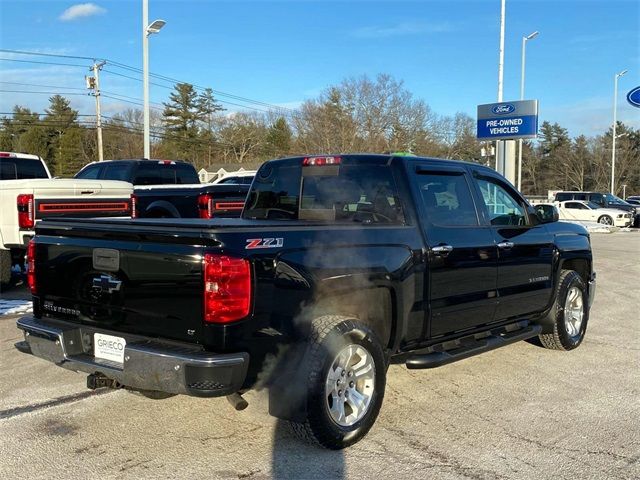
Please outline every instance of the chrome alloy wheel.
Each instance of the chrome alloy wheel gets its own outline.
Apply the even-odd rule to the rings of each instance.
[[[574,286],[569,289],[566,297],[564,309],[564,320],[566,331],[571,338],[579,335],[584,315],[583,296],[581,291],[578,287]]]
[[[604,215],[606,216],[602,216],[598,221],[598,223],[606,225],[613,225],[613,221],[611,217]]]
[[[375,389],[375,367],[372,355],[363,347],[359,345],[351,344],[341,350],[334,359],[329,369],[325,384],[325,397],[331,418],[338,425],[347,427],[351,426],[363,418],[369,407]]]

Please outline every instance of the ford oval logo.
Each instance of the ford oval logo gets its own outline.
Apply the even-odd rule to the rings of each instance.
[[[493,114],[501,115],[508,114],[514,112],[516,109],[514,105],[510,104],[498,104],[500,105],[495,105],[492,109]]]
[[[640,108],[640,86],[638,86],[630,91],[627,95],[627,99],[630,104],[636,107]]]

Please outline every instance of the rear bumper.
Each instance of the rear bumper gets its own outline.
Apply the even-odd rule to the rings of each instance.
[[[70,323],[26,316],[17,320],[17,327],[24,331],[25,341],[15,345],[20,351],[31,354],[67,369],[91,374],[99,373],[123,385],[134,389],[149,390],[203,397],[212,397],[228,395],[241,389],[246,376],[249,360],[249,353],[216,354],[193,347],[172,343],[162,343],[150,338],[107,331]],[[124,364],[94,358],[93,353],[93,335],[97,332],[123,337],[127,342],[124,353]]]

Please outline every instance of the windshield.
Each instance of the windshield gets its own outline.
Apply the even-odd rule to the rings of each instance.
[[[605,197],[608,203],[611,204],[627,205],[627,202],[614,195],[610,194],[605,194]]]

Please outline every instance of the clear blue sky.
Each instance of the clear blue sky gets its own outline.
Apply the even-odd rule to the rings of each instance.
[[[150,0],[150,20],[161,18],[168,22],[160,34],[151,38],[151,71],[203,86],[268,103],[293,107],[346,77],[385,72],[403,81],[408,89],[442,115],[463,111],[475,118],[475,105],[496,100],[500,0],[457,1],[282,1],[188,1]],[[519,99],[521,35],[540,30],[540,36],[528,44],[526,97],[540,100],[541,119],[561,122],[573,135],[602,133],[611,122],[614,73],[627,68],[630,72],[620,80],[619,119],[640,128],[640,110],[626,104],[625,93],[640,83],[640,2],[636,0],[507,0],[505,75],[505,100]],[[141,67],[141,0],[96,0],[90,3],[68,1],[0,1],[0,48],[113,59],[124,64]],[[85,68],[17,62],[0,60],[0,90],[20,90],[74,92],[73,105],[86,114],[94,113],[92,99],[83,95]],[[142,99],[142,84],[108,72],[140,77],[138,73],[107,65],[101,79],[103,91]],[[43,112],[48,95],[0,92],[0,112],[8,112],[16,102]],[[91,61],[29,57],[0,53],[0,58],[7,58],[89,65]],[[106,113],[134,105],[105,97]],[[163,102],[170,90],[152,86],[152,102]],[[58,89],[19,86],[17,82],[68,88]]]

